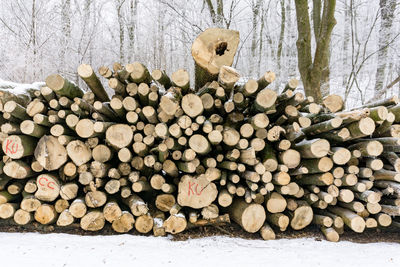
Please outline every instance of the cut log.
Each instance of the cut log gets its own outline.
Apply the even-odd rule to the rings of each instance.
[[[189,140],[189,146],[192,150],[198,154],[202,155],[206,154],[211,151],[211,146],[209,142],[204,136],[199,134],[194,134],[196,135],[192,135]]]
[[[131,211],[134,216],[140,216],[146,214],[147,214],[148,210],[149,210],[146,203],[144,202],[142,198],[135,194],[132,194],[130,197],[125,200],[124,201]]]
[[[254,105],[255,109],[261,112],[266,112],[267,114],[274,113],[274,108],[275,102],[277,98],[277,95],[275,91],[266,88],[262,90],[258,93],[254,102]]]
[[[87,192],[85,196],[85,202],[88,207],[93,208],[101,207],[105,204],[107,200],[107,194],[101,191],[90,191],[92,192]]]
[[[295,230],[299,230],[304,228],[309,225],[312,221],[313,217],[313,211],[306,201],[296,201],[297,205],[297,208],[292,212],[294,213],[290,213],[290,226]]]
[[[192,118],[194,118],[202,113],[204,108],[203,107],[203,103],[200,97],[194,94],[186,94],[182,99],[181,105],[182,109],[186,114]]]
[[[175,234],[182,232],[186,229],[187,225],[187,221],[184,214],[182,213],[177,213],[179,214],[170,215],[170,217],[165,220],[163,225],[165,229],[165,232]]]
[[[44,135],[39,141],[36,146],[34,153],[36,159],[46,170],[50,171],[59,169],[67,160],[68,157],[66,149],[59,143],[57,138],[50,136]]]
[[[178,188],[178,195],[177,200],[180,206],[187,206],[198,209],[209,205],[217,198],[218,192],[216,185],[213,183],[208,181],[206,175],[201,175],[197,177],[193,177],[188,175],[184,175],[179,183]]]
[[[349,228],[358,233],[362,233],[364,231],[365,227],[365,221],[359,216],[355,213],[347,209],[338,207],[330,207],[329,210],[333,213],[338,215],[342,218],[344,222]]]
[[[273,192],[267,196],[265,200],[265,203],[267,211],[271,213],[278,213],[282,212],[286,209],[287,203],[285,198],[280,194],[276,192]]]
[[[334,113],[340,111],[344,108],[344,102],[341,96],[332,94],[328,96],[323,99],[323,104],[330,112]]]
[[[172,85],[178,87],[182,89],[182,92],[186,93],[188,90],[190,86],[190,79],[189,74],[186,70],[182,69],[180,69],[171,74],[173,75],[171,77],[172,81]]]
[[[279,227],[280,231],[285,231],[287,228],[289,224],[289,217],[286,215],[282,213],[277,213],[273,214],[268,214],[268,216],[266,218],[269,223],[275,226]]]
[[[338,232],[332,227],[321,227],[321,230],[325,236],[328,241],[333,242],[338,242],[340,237],[339,236]]]
[[[33,221],[33,214],[27,211],[20,209],[14,213],[14,217],[13,218],[15,222],[19,225],[26,225],[29,223]]]
[[[375,123],[371,118],[367,117],[368,118],[363,118],[358,121],[352,123],[347,126],[349,130],[351,135],[351,139],[356,139],[370,135],[374,132],[375,128]]]
[[[192,45],[191,51],[195,64],[195,88],[198,89],[204,86],[208,82],[214,80],[217,76],[221,67],[224,66],[231,66],[233,62],[239,42],[239,33],[240,32],[226,29],[214,28],[209,28],[200,34],[195,40]]]
[[[8,113],[13,117],[22,120],[29,120],[30,118],[27,113],[25,107],[24,107],[16,102],[11,100],[12,101],[8,101],[4,104],[3,111],[3,112]]]
[[[34,121],[28,120],[24,120],[20,125],[21,132],[26,135],[28,135],[34,137],[39,138],[48,133],[48,128],[42,126],[33,122]]]
[[[43,225],[46,225],[54,223],[56,220],[58,215],[53,205],[46,204],[42,204],[35,212],[34,217],[35,220]]]
[[[69,208],[69,210],[71,214],[74,218],[81,218],[85,215],[87,211],[87,207],[84,200],[81,198],[76,198],[71,204]]]
[[[37,190],[35,193],[35,197],[39,200],[41,200],[47,202],[51,202],[55,200],[59,195],[61,186],[59,181],[58,178],[50,174],[42,174],[38,176],[36,180]]]
[[[260,90],[265,88],[266,87],[274,81],[276,77],[275,73],[271,71],[267,71],[258,79],[257,84],[258,82],[258,87]],[[296,79],[292,79],[289,83],[290,83],[291,88],[296,88],[298,84],[298,82]],[[297,85],[296,83],[297,81]]]
[[[222,66],[219,71],[218,77],[218,81],[221,86],[228,91],[231,91],[236,82],[239,80],[240,76],[240,75],[234,68],[227,66]]]
[[[112,223],[116,220],[121,217],[122,213],[122,211],[120,207],[116,201],[108,201],[104,207],[103,209],[103,213],[105,218],[108,222]]]
[[[78,67],[77,71],[79,76],[84,80],[87,85],[95,95],[100,101],[105,102],[110,101],[110,100],[104,88],[90,65],[86,64],[82,64]]]
[[[52,74],[46,78],[46,85],[51,89],[57,94],[61,96],[65,96],[69,98],[69,99],[73,99],[75,97],[82,97],[84,93],[83,92],[83,91],[72,82],[69,81],[61,76],[57,74]]]
[[[15,179],[24,179],[32,176],[36,174],[34,172],[31,168],[25,161],[19,160],[13,160],[15,161],[10,161],[5,164],[3,168],[3,172],[8,176]]]
[[[55,203],[55,209],[57,213],[61,213],[65,210],[69,208],[69,202],[67,200],[63,199],[58,199]]]
[[[305,140],[295,145],[295,149],[298,150],[303,158],[319,158],[323,157],[327,155],[330,149],[330,144],[327,140],[323,139],[314,139],[312,140]]]
[[[106,134],[106,141],[113,147],[117,149],[121,149],[121,148],[129,146],[133,139],[133,132],[130,126],[125,124],[114,124],[107,129]]]
[[[170,194],[159,194],[161,195],[157,195],[155,202],[156,207],[160,210],[164,212],[169,212],[176,202],[174,195]]]
[[[67,153],[76,166],[80,166],[90,161],[92,157],[92,154],[90,148],[83,142],[79,140],[76,140],[69,142],[66,148]]]
[[[126,66],[126,70],[130,73],[130,78],[132,81],[133,82],[138,84],[143,83],[150,83],[151,79],[150,73],[149,72],[147,68],[142,64],[138,62],[133,62],[135,63],[129,64]],[[128,67],[129,65],[129,69]]]
[[[263,226],[261,227],[260,232],[261,237],[265,240],[274,240],[276,237],[275,233],[271,226],[266,222],[265,222]]]
[[[154,224],[153,217],[149,214],[143,214],[145,215],[140,215],[136,220],[135,224],[135,228],[139,233],[143,233],[144,234],[150,232],[152,229]]]
[[[97,231],[102,230],[105,224],[105,219],[103,213],[100,211],[93,210],[95,211],[93,211],[88,212],[85,216],[84,215],[80,221],[80,226],[83,230],[90,231]]]
[[[166,75],[165,71],[156,69],[152,71],[151,76],[153,79],[155,81],[161,84],[165,89],[169,89],[171,86],[171,81],[167,74]]]
[[[16,203],[2,203],[4,204],[0,204],[0,218],[3,219],[8,219],[13,217],[18,208],[18,204]]]
[[[120,217],[113,221],[112,224],[112,229],[118,233],[126,233],[133,229],[135,221],[134,216],[130,213],[127,211],[123,211]]]
[[[62,211],[59,216],[56,223],[58,227],[59,226],[66,226],[70,225],[74,222],[74,218],[68,209],[66,209]]]
[[[232,220],[239,224],[244,230],[248,232],[253,233],[257,232],[263,226],[266,219],[266,214],[264,208],[259,204],[250,204],[246,203],[243,199],[235,199],[231,206],[228,208],[230,216]]]
[[[4,154],[13,159],[19,159],[23,157],[29,156],[34,154],[35,149],[35,145],[37,141],[38,140],[34,138],[29,136],[23,135],[11,135],[4,139],[2,143],[2,147]]]

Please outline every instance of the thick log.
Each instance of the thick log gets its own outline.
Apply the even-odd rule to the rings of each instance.
[[[135,228],[139,233],[143,233],[144,234],[150,232],[153,228],[154,223],[153,218],[150,214],[143,214],[145,215],[140,215],[136,220],[135,224]]]
[[[352,123],[347,126],[349,130],[351,135],[350,139],[356,139],[370,135],[374,132],[375,128],[375,123],[371,118],[367,117],[368,118],[363,118],[358,121]]]
[[[130,213],[127,211],[123,211],[120,217],[113,221],[112,224],[112,229],[118,233],[126,233],[133,229],[135,221],[134,216]]]
[[[340,111],[344,108],[344,102],[342,98],[338,95],[331,94],[323,99],[323,104],[330,112],[334,113]]]
[[[152,71],[151,75],[154,81],[155,81],[161,84],[165,89],[169,89],[171,86],[171,81],[169,77],[168,76],[165,71],[156,69]]]
[[[230,216],[232,220],[239,224],[244,230],[248,232],[253,233],[257,232],[263,226],[266,219],[266,214],[264,208],[259,204],[250,204],[246,203],[243,199],[235,199],[231,206],[228,208]]]
[[[151,79],[150,73],[149,72],[147,68],[142,64],[138,62],[133,62],[135,63],[129,64],[126,66],[126,70],[130,73],[130,77],[131,81],[138,84],[143,83],[150,83]]]
[[[90,231],[97,231],[101,230],[104,226],[105,225],[105,221],[104,214],[100,211],[93,210],[95,211],[93,211],[88,212],[85,216],[84,215],[80,221],[80,226],[83,230]]]
[[[117,149],[121,149],[121,148],[129,146],[133,139],[133,132],[131,128],[129,125],[123,124],[114,124],[109,127],[106,132],[106,141],[113,147]]]
[[[19,160],[13,160],[15,161],[10,161],[5,164],[3,168],[3,172],[8,176],[15,179],[24,179],[32,176],[36,174],[35,173],[31,168],[25,161]]]
[[[89,191],[91,192],[87,192],[85,196],[85,202],[88,207],[92,208],[96,208],[101,207],[105,204],[107,200],[107,194],[101,191]]]
[[[277,96],[276,92],[270,89],[266,88],[265,88],[258,93],[254,102],[254,105],[255,109],[261,112],[266,112],[267,114],[274,113],[275,102],[277,98]]]
[[[315,139],[311,140],[303,140],[302,142],[298,143],[293,147],[300,152],[302,157],[305,158],[319,158],[323,157],[327,155],[330,149],[330,144],[327,140],[323,139]]]
[[[35,123],[33,121],[29,120],[24,120],[20,125],[21,132],[26,135],[28,135],[34,137],[39,138],[48,133],[48,128],[45,127]]]
[[[50,136],[45,135],[38,142],[34,151],[35,158],[46,170],[50,171],[59,169],[67,160],[68,157],[66,149],[59,143],[57,138]]]
[[[220,69],[223,66],[231,66],[239,43],[239,32],[231,30],[216,28],[209,28],[200,34],[195,40],[192,45],[191,51],[195,64],[195,88],[198,89],[204,86],[206,83],[216,79]]]
[[[198,209],[209,205],[217,198],[218,192],[216,185],[213,183],[208,181],[207,177],[205,175],[201,175],[197,177],[193,177],[188,175],[184,175],[181,179],[178,186],[178,193],[177,200],[180,206],[187,206]]]
[[[295,230],[299,230],[304,228],[309,225],[312,221],[313,217],[313,211],[312,209],[306,201],[296,201],[297,206],[294,210],[293,212],[289,212],[290,224],[291,228]]]
[[[46,204],[42,204],[35,212],[34,214],[34,218],[35,220],[43,225],[46,225],[54,223],[56,220],[58,215],[53,205]]]
[[[273,193],[268,194],[265,200],[265,203],[267,211],[271,213],[278,213],[282,212],[286,209],[287,203],[286,199],[280,194],[276,192],[271,192]]]
[[[29,212],[22,209],[18,209],[14,214],[13,218],[15,222],[19,225],[26,225],[31,222],[32,222],[34,218],[33,219],[33,214]]]
[[[59,195],[61,186],[59,181],[57,177],[53,175],[49,174],[42,174],[38,176],[36,180],[37,190],[35,193],[35,197],[39,200],[41,200],[47,202],[51,202],[55,200]]]
[[[179,213],[171,215],[165,220],[163,225],[165,229],[165,232],[175,234],[182,232],[186,229],[187,225],[187,221],[184,214],[182,213]]]

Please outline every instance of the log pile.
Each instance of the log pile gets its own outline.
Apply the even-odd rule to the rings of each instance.
[[[139,62],[123,65],[116,63],[110,68],[104,66],[97,70],[114,92],[110,99],[101,81],[90,65],[79,65],[78,73],[90,90],[85,92],[72,82],[58,74],[46,77],[46,86],[19,95],[6,90],[0,90],[2,160],[0,164],[0,219],[13,219],[19,226],[35,222],[45,225],[70,226],[78,223],[84,231],[99,231],[108,223],[117,233],[125,233],[134,229],[140,233],[152,233],[156,236],[180,233],[187,229],[209,225],[217,226],[234,222],[250,233],[259,232],[264,239],[275,239],[275,232],[289,229],[300,230],[312,224],[317,225],[329,241],[338,241],[345,228],[360,233],[367,228],[399,227],[400,205],[400,107],[395,97],[343,112],[343,101],[336,95],[327,96],[321,105],[302,94],[296,79],[291,79],[279,93],[267,87],[275,80],[275,73],[268,71],[257,79],[245,79],[231,66],[239,41],[238,33],[230,30],[208,29],[193,42],[192,53],[196,63],[195,86],[193,90],[188,72],[181,69],[168,76],[164,70],[149,70]]]

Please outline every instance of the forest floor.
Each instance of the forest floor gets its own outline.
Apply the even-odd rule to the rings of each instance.
[[[101,231],[95,232],[90,232],[82,230],[77,223],[67,227],[59,227],[52,225],[48,226],[44,226],[37,223],[21,226],[9,221],[0,221],[0,232],[21,233],[37,232],[42,234],[47,233],[61,233],[86,236],[97,235],[121,235],[112,230],[108,223]],[[170,241],[184,241],[190,239],[218,236],[224,236],[234,238],[239,238],[253,240],[261,239],[259,233],[252,234],[245,231],[235,223],[223,226],[206,226],[187,230],[182,233],[171,235]],[[393,242],[400,244],[400,233],[399,229],[386,229],[377,228],[373,229],[366,229],[362,234],[353,232],[349,229],[345,229],[345,231],[340,237],[340,241],[349,241],[357,243]],[[276,231],[276,239],[282,239],[307,238],[313,238],[317,241],[325,240],[325,238],[320,230],[315,225],[311,225],[297,232],[289,228],[284,232]],[[133,229],[128,234],[132,235],[149,236],[153,234],[144,235],[139,233]]]

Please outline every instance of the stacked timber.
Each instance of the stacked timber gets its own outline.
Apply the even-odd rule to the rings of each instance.
[[[264,239],[275,239],[275,231],[300,230],[312,224],[317,225],[329,241],[338,241],[345,228],[360,233],[369,228],[400,226],[394,216],[400,216],[400,123],[400,107],[395,97],[343,112],[343,101],[336,95],[327,96],[321,104],[315,103],[312,97],[306,97],[298,87],[298,80],[291,78],[279,93],[268,87],[275,79],[275,73],[269,70],[256,79],[243,78],[231,65],[239,42],[238,33],[230,30],[208,29],[193,42],[192,53],[196,63],[196,82],[193,90],[188,71],[181,69],[169,75],[163,70],[150,70],[138,61],[123,66],[117,62],[111,68],[104,66],[99,69],[100,79],[90,65],[81,64],[77,72],[90,90],[85,91],[61,75],[55,74],[47,77],[45,86],[22,95],[3,90],[0,94],[2,160],[0,164],[0,219],[12,219],[21,226],[35,221],[45,225],[53,224],[62,227],[78,224],[85,231],[99,231],[108,223],[117,233],[126,233],[134,229],[140,233],[152,233],[156,236],[180,233],[187,229],[209,225],[218,226],[234,222],[250,233],[259,232]],[[102,78],[115,93],[110,97],[106,92]]]

